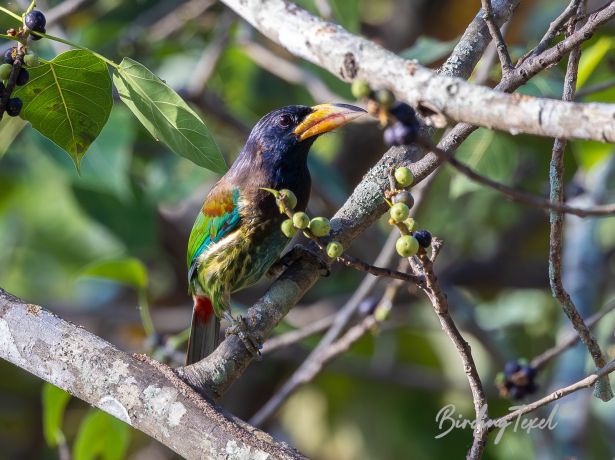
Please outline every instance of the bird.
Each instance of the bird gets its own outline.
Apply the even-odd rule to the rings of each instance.
[[[187,365],[197,362],[208,355],[218,346],[221,317],[229,320],[248,349],[258,351],[240,318],[236,319],[231,315],[230,294],[257,282],[278,259],[290,240],[281,231],[281,222],[287,217],[282,215],[270,190],[290,189],[297,198],[296,211],[305,211],[310,193],[311,179],[307,164],[308,151],[319,136],[342,126],[366,112],[361,108],[341,103],[328,103],[313,106],[293,105],[274,110],[260,119],[251,131],[243,148],[230,168],[208,193],[197,215],[189,238],[187,256],[189,290],[193,300],[193,312],[186,361]]]

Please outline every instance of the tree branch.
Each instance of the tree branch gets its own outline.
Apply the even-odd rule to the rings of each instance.
[[[293,4],[282,0],[222,0],[265,35],[285,47],[291,52],[324,68],[347,81],[359,78],[367,80],[372,87],[388,87],[400,98],[419,108],[426,103],[451,119],[514,133],[526,133],[552,137],[591,139],[606,142],[615,142],[615,104],[577,103],[507,94],[484,87],[471,84],[461,79],[441,75],[387,51],[372,42],[351,34],[340,27],[317,18]],[[565,40],[558,44],[552,54],[564,55],[573,48],[572,42],[581,40],[596,27],[615,15],[615,0],[601,10],[589,16],[585,25],[576,32],[572,40]],[[536,58],[529,58],[527,63],[539,68],[545,68]],[[506,79],[514,80],[526,77],[515,70]]]
[[[476,425],[474,432],[474,442],[468,454],[467,459],[480,459],[484,451],[486,440],[487,431],[480,422],[486,415],[486,399],[483,387],[472,355],[470,346],[460,332],[450,314],[447,297],[442,291],[433,269],[433,263],[438,254],[441,247],[441,241],[434,239],[432,243],[432,255],[431,260],[424,250],[419,253],[418,258],[420,262],[420,266],[426,278],[426,285],[424,291],[430,300],[443,330],[453,343],[461,359],[471,391],[475,411]]]
[[[452,155],[440,149],[428,140],[423,138],[416,141],[421,145],[438,156],[443,160],[447,162],[459,172],[474,181],[501,193],[513,201],[523,203],[537,208],[575,215],[581,217],[607,217],[615,214],[615,204],[599,205],[583,208],[568,205],[561,202],[555,202],[506,185],[482,175],[478,173],[457,159]]]
[[[67,391],[90,404],[103,410],[154,438],[184,457],[190,459],[205,458],[218,459],[239,458],[266,458],[305,459],[297,451],[230,415],[203,399],[177,377],[170,368],[141,356],[131,356],[118,350],[108,342],[80,328],[57,317],[39,306],[26,303],[0,289],[0,356],[27,371]]]
[[[595,385],[599,379],[606,377],[611,373],[615,371],[615,360],[612,360],[598,371],[575,383],[566,387],[561,388],[546,396],[530,404],[525,405],[521,408],[495,420],[489,429],[491,430],[505,422],[511,422],[523,415],[531,412],[551,402],[555,401],[584,388],[589,388]]]
[[[595,338],[579,313],[572,299],[564,287],[562,280],[562,255],[564,214],[557,211],[551,211],[550,218],[549,278],[553,295],[559,302],[590,354],[595,364],[599,368],[605,366],[606,360]],[[550,198],[552,202],[563,203],[564,197],[563,186],[565,139],[557,138],[554,142],[550,167]],[[572,102],[575,93],[579,62],[581,54],[580,47],[575,47],[570,54],[565,77],[563,99]],[[614,397],[606,375],[596,387],[595,395],[604,401],[608,401]],[[578,18],[585,11],[583,2],[578,8],[576,14]],[[571,35],[578,28],[575,23],[569,29]]]
[[[505,42],[501,31],[495,20],[491,0],[481,0],[483,11],[483,18],[485,21],[493,38],[501,65],[502,71],[502,76],[506,75],[513,67],[511,59]]]
[[[535,369],[539,370],[545,366],[550,361],[575,345],[580,339],[579,333],[571,333],[569,336],[553,347],[545,351],[531,360],[530,365]],[[586,324],[588,328],[592,328],[594,326],[604,317],[615,309],[615,302],[610,305],[603,308],[587,319]]]

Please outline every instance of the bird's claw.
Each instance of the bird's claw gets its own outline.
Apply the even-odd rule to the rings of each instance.
[[[250,333],[245,319],[239,314],[236,319],[229,313],[225,313],[225,318],[230,322],[230,326],[226,328],[225,335],[237,335],[248,351],[259,359],[262,357],[260,350],[262,346]]]

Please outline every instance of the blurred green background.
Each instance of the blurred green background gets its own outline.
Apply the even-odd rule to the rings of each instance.
[[[79,176],[68,156],[31,128],[5,116],[0,125],[0,287],[20,297],[39,304],[101,336],[127,352],[147,352],[174,364],[181,362],[184,345],[177,336],[189,325],[191,305],[186,286],[185,247],[194,217],[215,176],[157,144],[119,102],[102,133],[88,151]],[[468,419],[474,415],[462,365],[424,298],[408,291],[400,292],[391,317],[376,334],[365,337],[310,384],[299,390],[264,428],[314,459],[417,459],[462,458],[471,443],[471,429],[457,430],[439,440],[435,417],[440,408],[451,403]],[[283,105],[352,99],[347,84],[273,45],[215,1],[89,0],[47,27],[48,33],[65,36],[119,62],[125,55],[142,62],[179,92],[201,113],[230,165],[252,126],[264,113]],[[500,195],[475,185],[446,166],[437,175],[415,215],[419,225],[446,241],[436,268],[451,303],[452,313],[470,343],[488,393],[490,415],[504,415],[513,402],[499,398],[492,380],[507,359],[538,355],[569,330],[547,286],[548,218],[544,212],[509,202]],[[42,382],[2,361],[0,375],[0,459],[89,458],[168,459],[175,455],[148,437],[98,413],[79,400],[69,400],[61,423],[62,435],[43,432]],[[480,1],[434,0],[302,0],[301,5],[406,56],[435,68],[443,61],[478,10]],[[498,445],[490,438],[485,459],[615,457],[613,403],[599,404],[585,391],[560,402],[556,430],[507,431]],[[316,142],[310,161],[314,184],[309,212],[331,217],[366,171],[386,150],[376,123],[345,128]],[[615,219],[570,219],[566,220],[565,283],[584,316],[609,303],[615,287]],[[458,156],[484,175],[541,195],[547,194],[551,140],[480,130],[461,146]],[[242,419],[250,418],[318,342],[310,339],[255,362],[221,402]],[[581,206],[614,201],[615,179],[612,146],[590,142],[572,142],[566,156],[567,199]],[[355,290],[363,275],[337,266],[330,277],[319,281],[279,328],[280,333],[334,313]],[[564,8],[561,1],[521,2],[506,33],[515,59],[539,41],[551,20]],[[613,25],[606,25],[584,47],[578,84],[581,89],[615,79]],[[539,376],[539,394],[580,379],[592,367],[579,346],[549,365]],[[565,62],[534,78],[521,93],[560,98]],[[390,228],[384,221],[370,229],[351,246],[350,253],[370,261],[378,254]],[[604,318],[596,332],[612,357],[615,315]],[[238,310],[256,300],[268,285],[266,281],[233,297]],[[157,335],[147,337],[141,324],[139,306],[149,303]],[[42,39],[33,49],[47,59],[67,49]],[[490,69],[480,64],[476,73],[491,86],[500,78],[497,63]],[[615,88],[580,97],[584,101],[615,102]],[[50,16],[61,1],[38,1],[38,7]],[[22,1],[2,3],[14,11],[23,11]],[[368,300],[377,301],[387,282],[383,281]],[[62,397],[48,393],[48,404],[61,404]],[[11,24],[1,15],[0,26],[4,31]],[[548,417],[553,405],[534,415]],[[590,9],[606,3],[589,1]],[[63,446],[49,447],[46,438]]]

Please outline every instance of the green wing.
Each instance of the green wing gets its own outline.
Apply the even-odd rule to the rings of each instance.
[[[238,228],[241,219],[238,204],[240,196],[238,187],[229,189],[217,189],[212,190],[206,199],[196,219],[191,232],[188,245],[187,261],[189,269],[189,280],[191,279],[196,269],[197,263],[197,259],[210,245],[219,241],[237,228]]]

